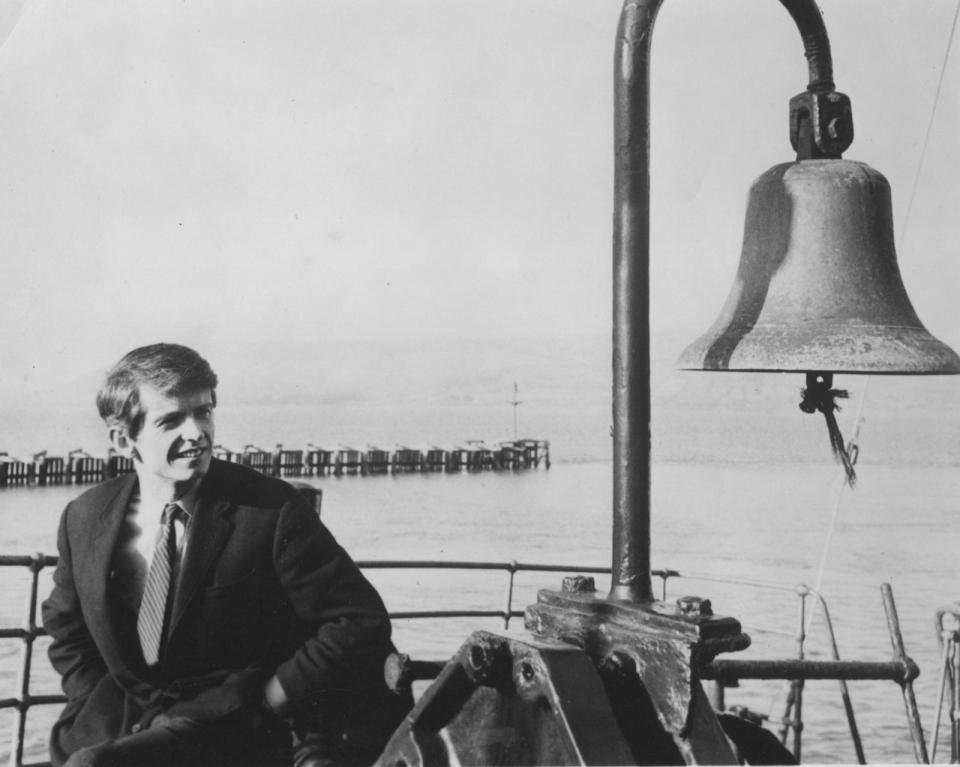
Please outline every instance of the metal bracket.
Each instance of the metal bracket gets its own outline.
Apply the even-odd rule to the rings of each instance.
[[[793,148],[798,154],[798,159],[831,158],[839,158],[853,142],[854,134],[852,111],[850,99],[844,94],[832,90],[824,92],[805,91],[791,98],[789,108],[790,141]],[[803,124],[809,120],[809,129]],[[809,138],[805,134],[805,129],[809,131]],[[811,141],[813,146],[807,145],[807,141]]]
[[[536,604],[527,607],[524,624],[537,638],[565,642],[581,647],[601,671],[620,671],[621,675],[636,677],[661,726],[672,738],[686,761],[718,763],[734,758],[700,684],[697,670],[720,653],[745,649],[751,642],[736,619],[713,615],[709,600],[684,596],[675,604],[653,601],[639,602],[598,597],[590,578],[565,579],[565,591],[540,590]],[[613,700],[615,711],[619,704]]]

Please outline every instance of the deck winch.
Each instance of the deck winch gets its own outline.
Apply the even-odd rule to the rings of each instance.
[[[712,707],[699,681],[725,667],[731,675],[781,674],[784,679],[812,678],[826,670],[808,661],[771,661],[763,668],[712,665],[716,654],[743,649],[750,643],[737,620],[714,615],[709,600],[688,596],[672,604],[653,599],[650,576],[650,503],[649,206],[649,59],[653,26],[663,0],[625,0],[617,33],[615,65],[615,194],[613,264],[613,538],[610,593],[599,594],[588,577],[566,579],[561,591],[542,590],[524,618],[534,641],[472,635],[421,698],[378,761],[385,767],[467,764],[735,764],[744,754],[753,763],[771,763],[790,756],[765,730],[742,722],[732,729]],[[834,89],[829,40],[815,0],[780,0],[800,30],[808,63],[809,87],[790,101],[790,138],[798,161],[777,166],[759,178],[750,192],[742,258],[733,290],[715,326],[682,354],[681,367],[709,370],[788,371],[809,373],[805,406],[830,418],[840,392],[832,388],[832,373],[960,373],[960,358],[926,331],[913,310],[901,280],[893,246],[889,187],[879,172],[840,158],[854,138],[849,99]],[[903,689],[911,724],[919,724],[911,685],[916,668],[903,652],[902,641],[894,643],[899,659],[891,664],[848,662],[829,670],[837,678],[894,678]],[[918,757],[926,755],[919,727],[913,727]],[[843,445],[834,419],[831,443]]]

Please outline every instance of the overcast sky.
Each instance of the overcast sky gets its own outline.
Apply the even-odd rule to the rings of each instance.
[[[612,192],[612,59],[620,3],[613,0],[395,0],[176,2],[4,0],[0,4],[0,364],[0,393],[52,385],[60,376],[102,368],[132,346],[164,339],[215,347],[237,339],[400,338],[609,335]],[[751,181],[771,165],[793,159],[787,136],[787,100],[806,86],[807,70],[797,30],[776,0],[666,0],[656,25],[652,74],[653,322],[655,336],[703,332],[720,310],[738,263],[746,192]],[[867,162],[890,179],[901,271],[918,313],[931,332],[960,347],[960,216],[956,207],[960,173],[960,52],[951,56],[923,167],[920,161],[956,0],[822,0],[838,89],[851,96],[857,137],[846,157]],[[908,219],[905,215],[918,171],[917,193]]]

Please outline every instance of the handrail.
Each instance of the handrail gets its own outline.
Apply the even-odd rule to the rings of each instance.
[[[57,564],[58,557],[38,553],[34,555],[0,555],[0,567],[27,567],[31,572],[30,587],[25,624],[20,627],[0,627],[0,638],[23,640],[17,697],[0,698],[0,710],[14,708],[19,713],[13,730],[9,763],[10,767],[45,767],[46,763],[22,763],[27,713],[32,706],[64,704],[66,697],[60,694],[34,695],[30,694],[30,681],[33,663],[33,643],[39,637],[48,635],[44,628],[36,624],[40,571]],[[512,608],[516,589],[515,575],[520,572],[610,574],[611,567],[519,562],[515,560],[503,561],[405,560],[358,560],[357,564],[363,570],[401,569],[503,571],[508,577],[501,609],[470,609],[391,611],[389,616],[395,620],[443,618],[500,618],[505,629],[509,629],[510,619],[522,617],[525,612]],[[828,615],[823,595],[807,587],[792,588],[777,584],[689,574],[684,576],[677,570],[666,568],[651,570],[650,574],[661,579],[661,599],[666,600],[667,583],[672,577],[749,586],[755,588],[794,592],[803,599],[808,594],[815,594]],[[840,660],[832,627],[828,620],[827,629],[834,660]],[[791,721],[791,725],[799,730],[803,724]],[[782,633],[772,629],[762,629],[769,632]],[[805,637],[801,636],[797,639],[802,643]]]
[[[570,572],[600,574],[610,574],[612,568],[597,566],[575,566],[535,563],[521,563],[514,560],[506,561],[396,560],[361,560],[356,563],[362,569],[421,569],[442,570],[446,569],[467,570],[503,570],[509,574],[505,592],[503,610],[439,610],[390,612],[391,619],[416,619],[476,617],[480,618],[495,617],[503,619],[505,629],[509,628],[510,619],[523,616],[525,611],[512,609],[515,583],[514,576],[517,572]],[[665,600],[667,580],[680,574],[674,569],[651,570],[651,575],[661,578],[662,595]]]

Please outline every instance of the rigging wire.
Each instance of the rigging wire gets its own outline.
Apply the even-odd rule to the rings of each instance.
[[[920,159],[915,173],[901,232],[901,245],[903,241],[903,235],[907,228],[918,188],[937,110],[939,103],[948,63],[960,15],[960,0],[956,6],[938,81],[935,92],[933,104],[920,155]]]
[[[815,580],[814,591],[820,592],[832,541],[836,528],[844,495],[844,488],[848,486],[845,473],[836,493],[834,507],[826,538],[823,546]],[[859,401],[855,424],[856,424],[854,434],[848,446],[848,453],[859,453],[859,437],[861,428],[863,424],[863,413],[872,378],[867,374]],[[817,609],[818,601],[814,600],[813,605],[807,616],[805,633],[809,634],[812,621]]]

